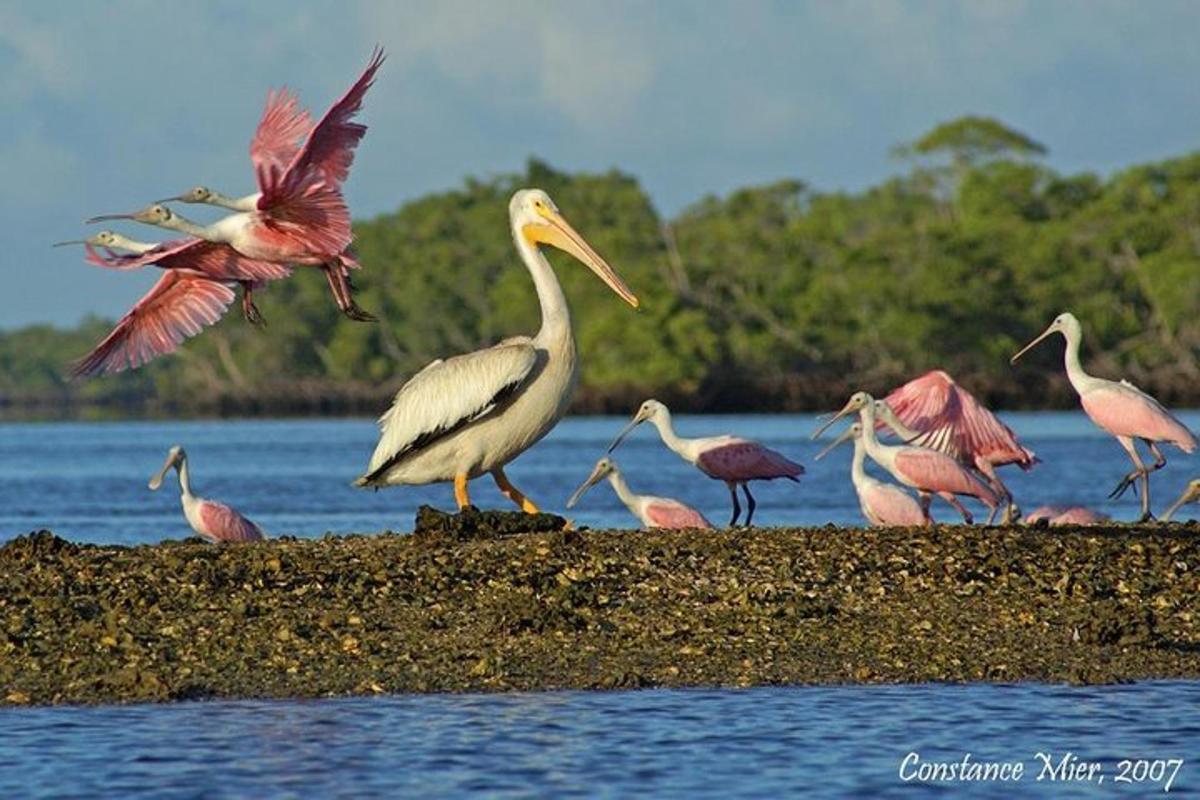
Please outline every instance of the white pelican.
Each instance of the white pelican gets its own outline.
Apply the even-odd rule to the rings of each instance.
[[[576,349],[567,302],[552,268],[538,245],[557,246],[591,268],[614,292],[636,309],[639,301],[612,269],[563,218],[546,192],[536,189],[516,191],[508,206],[514,243],[533,280],[541,308],[542,325],[535,337],[512,337],[492,347],[430,363],[399,389],[392,405],[379,420],[381,436],[365,474],[355,481],[356,486],[377,488],[390,485],[418,485],[452,480],[459,510],[469,505],[468,481],[489,472],[504,495],[526,512],[535,513],[540,509],[507,479],[503,467],[549,432],[565,413],[579,377]]]

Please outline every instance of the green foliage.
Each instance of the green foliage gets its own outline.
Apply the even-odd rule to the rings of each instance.
[[[0,405],[128,406],[142,412],[380,411],[399,383],[432,359],[477,348],[517,333],[533,333],[539,324],[537,298],[511,243],[506,204],[515,188],[533,185],[546,189],[575,226],[627,281],[644,303],[635,313],[581,265],[562,253],[550,253],[572,308],[584,371],[577,410],[624,410],[649,394],[690,409],[787,409],[828,407],[859,386],[879,391],[929,368],[943,367],[988,398],[1008,404],[1068,401],[1052,346],[1014,372],[1007,357],[1065,308],[1074,311],[1086,325],[1085,358],[1098,373],[1127,376],[1169,399],[1200,400],[1200,314],[1200,153],[1129,169],[1106,180],[1090,175],[1063,176],[1025,158],[1045,148],[993,120],[966,117],[937,127],[908,148],[914,155],[950,155],[950,167],[921,166],[860,193],[819,193],[792,179],[703,199],[670,221],[661,220],[634,178],[621,173],[567,174],[532,160],[523,174],[468,181],[459,189],[423,198],[356,226],[359,302],[382,319],[377,325],[351,322],[338,315],[321,273],[308,267],[263,291],[259,301],[269,326],[256,331],[234,314],[177,352],[133,373],[71,384],[62,379],[65,366],[104,334],[107,325],[93,318],[71,332],[38,326],[0,334]],[[1051,383],[1032,383],[1038,369],[1053,366]]]

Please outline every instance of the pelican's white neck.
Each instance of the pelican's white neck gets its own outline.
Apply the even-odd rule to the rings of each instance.
[[[533,280],[541,310],[542,324],[536,338],[541,341],[558,337],[571,335],[571,322],[567,301],[552,267],[538,246],[530,242],[521,231],[519,222],[514,217],[511,222],[511,229],[515,245]]]

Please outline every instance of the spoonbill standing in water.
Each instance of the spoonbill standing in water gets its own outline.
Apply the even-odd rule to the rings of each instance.
[[[545,244],[559,248],[585,264],[619,296],[636,309],[639,301],[613,270],[564,219],[549,196],[538,188],[516,191],[509,204],[510,225],[515,246],[531,276],[541,308],[542,326],[536,335],[509,338],[492,347],[430,363],[400,388],[391,407],[380,418],[381,437],[364,475],[354,482],[360,488],[453,481],[458,508],[469,506],[468,481],[489,472],[503,494],[529,514],[540,509],[508,480],[503,467],[547,434],[565,414],[578,379],[576,347],[568,306],[553,269],[539,247]]]
[[[590,487],[607,478],[617,496],[636,517],[648,528],[712,528],[711,523],[698,511],[675,499],[648,495],[639,495],[631,491],[617,465],[612,459],[605,457],[597,462],[592,473],[578,488],[566,503],[568,509],[572,508]]]
[[[993,491],[977,479],[955,459],[937,450],[911,445],[892,446],[879,443],[876,433],[876,402],[871,395],[860,391],[851,396],[846,405],[812,434],[814,439],[841,417],[858,412],[861,424],[861,435],[867,455],[882,466],[901,483],[918,491],[923,518],[930,523],[929,510],[932,494],[937,494],[958,510],[968,524],[974,521],[970,513],[954,496],[974,496],[990,508],[994,508],[999,500]]]
[[[192,529],[201,536],[215,542],[241,542],[262,540],[264,535],[258,526],[226,504],[196,496],[191,492],[187,455],[182,446],[176,445],[169,450],[166,462],[158,473],[149,481],[149,489],[155,490],[159,489],[169,469],[177,469],[181,492],[181,502],[184,515]]]
[[[733,510],[729,526],[735,525],[741,513],[737,490],[740,485],[745,495],[748,506],[745,525],[750,526],[756,503],[748,487],[749,481],[785,478],[798,483],[798,476],[804,473],[804,467],[756,441],[727,435],[699,438],[684,438],[675,434],[669,409],[658,400],[650,399],[643,403],[631,421],[619,434],[607,450],[612,453],[629,433],[642,423],[648,421],[654,424],[664,444],[679,456],[711,478],[725,482],[730,492]]]
[[[375,319],[354,302],[348,271],[359,266],[345,251],[352,239],[350,217],[339,186],[348,173],[356,147],[367,128],[350,120],[359,109],[384,56],[377,48],[363,74],[316,126],[309,127],[308,116],[285,91],[271,96],[250,151],[260,192],[236,199],[200,187],[173,199],[212,203],[237,211],[209,225],[201,225],[174,212],[160,202],[133,213],[100,215],[87,222],[117,219],[128,219],[184,233],[210,242],[227,244],[246,257],[280,263],[318,266],[324,271],[338,308],[351,319],[366,321]],[[294,143],[308,132],[302,145]]]
[[[1080,323],[1072,313],[1064,312],[1057,317],[1046,330],[1012,357],[1011,364],[1040,342],[1055,333],[1061,333],[1066,341],[1064,360],[1068,379],[1079,395],[1083,409],[1097,426],[1114,436],[1126,451],[1135,468],[1119,482],[1109,497],[1118,498],[1131,486],[1140,478],[1142,483],[1141,522],[1153,519],[1150,507],[1150,491],[1149,474],[1166,465],[1166,459],[1157,446],[1158,442],[1167,442],[1190,454],[1196,450],[1196,439],[1190,431],[1155,399],[1127,381],[1116,382],[1088,375],[1082,368],[1079,355],[1082,332]],[[1135,438],[1143,441],[1155,458],[1155,463],[1147,468],[1142,461],[1135,446]]]
[[[895,389],[883,399],[884,407],[877,407],[881,421],[890,427],[907,443],[938,450],[956,459],[970,469],[978,471],[999,496],[1004,507],[1002,522],[1011,522],[1014,510],[1011,493],[997,475],[994,468],[1014,463],[1026,471],[1039,461],[1032,451],[1022,446],[1013,431],[943,370],[933,370]],[[992,523],[996,513],[994,509],[986,522]]]
[[[1175,512],[1188,503],[1200,502],[1200,478],[1190,480],[1180,497],[1163,513],[1162,521],[1170,521]]]
[[[834,441],[816,456],[817,461],[845,441],[853,441],[854,448],[851,467],[851,477],[863,515],[873,526],[916,526],[929,524],[929,520],[916,499],[898,486],[878,480],[867,473],[865,469],[866,450],[862,435],[862,423],[856,421]]]

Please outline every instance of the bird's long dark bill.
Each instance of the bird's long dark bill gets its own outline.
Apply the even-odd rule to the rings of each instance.
[[[153,204],[159,204],[171,202],[186,202],[183,195],[175,196],[153,201]]]
[[[842,409],[831,417],[822,425],[818,429],[814,431],[811,437],[814,441],[816,439],[839,419],[845,416],[852,411],[849,402]]]
[[[639,300],[606,261],[598,255],[562,216],[548,209],[542,213],[545,223],[525,226],[525,236],[535,243],[549,244],[568,253],[586,265],[599,277],[619,296],[636,309],[639,305]]]
[[[1056,331],[1049,328],[1010,358],[1010,364],[1015,364],[1020,357],[1050,335]]]
[[[617,436],[607,450],[608,453],[612,453],[621,443],[642,421],[635,417]]]
[[[815,456],[814,460],[819,460],[840,445],[852,439],[853,435],[849,428],[836,439],[822,450]]]
[[[155,490],[159,489],[166,475],[174,465],[175,461],[174,455],[168,457],[160,471],[150,479],[148,486],[151,490]]]
[[[123,213],[119,214],[108,214],[95,216],[85,220],[85,224],[94,224],[100,222],[114,220],[127,220],[134,219],[135,214],[129,213]]]
[[[568,500],[566,504],[567,509],[573,508],[578,501],[586,492],[590,488],[603,478],[604,473],[597,468],[575,491]]]
[[[74,245],[82,245],[90,243],[86,240],[67,240],[69,241],[64,241],[53,243],[51,247],[58,247]]]

